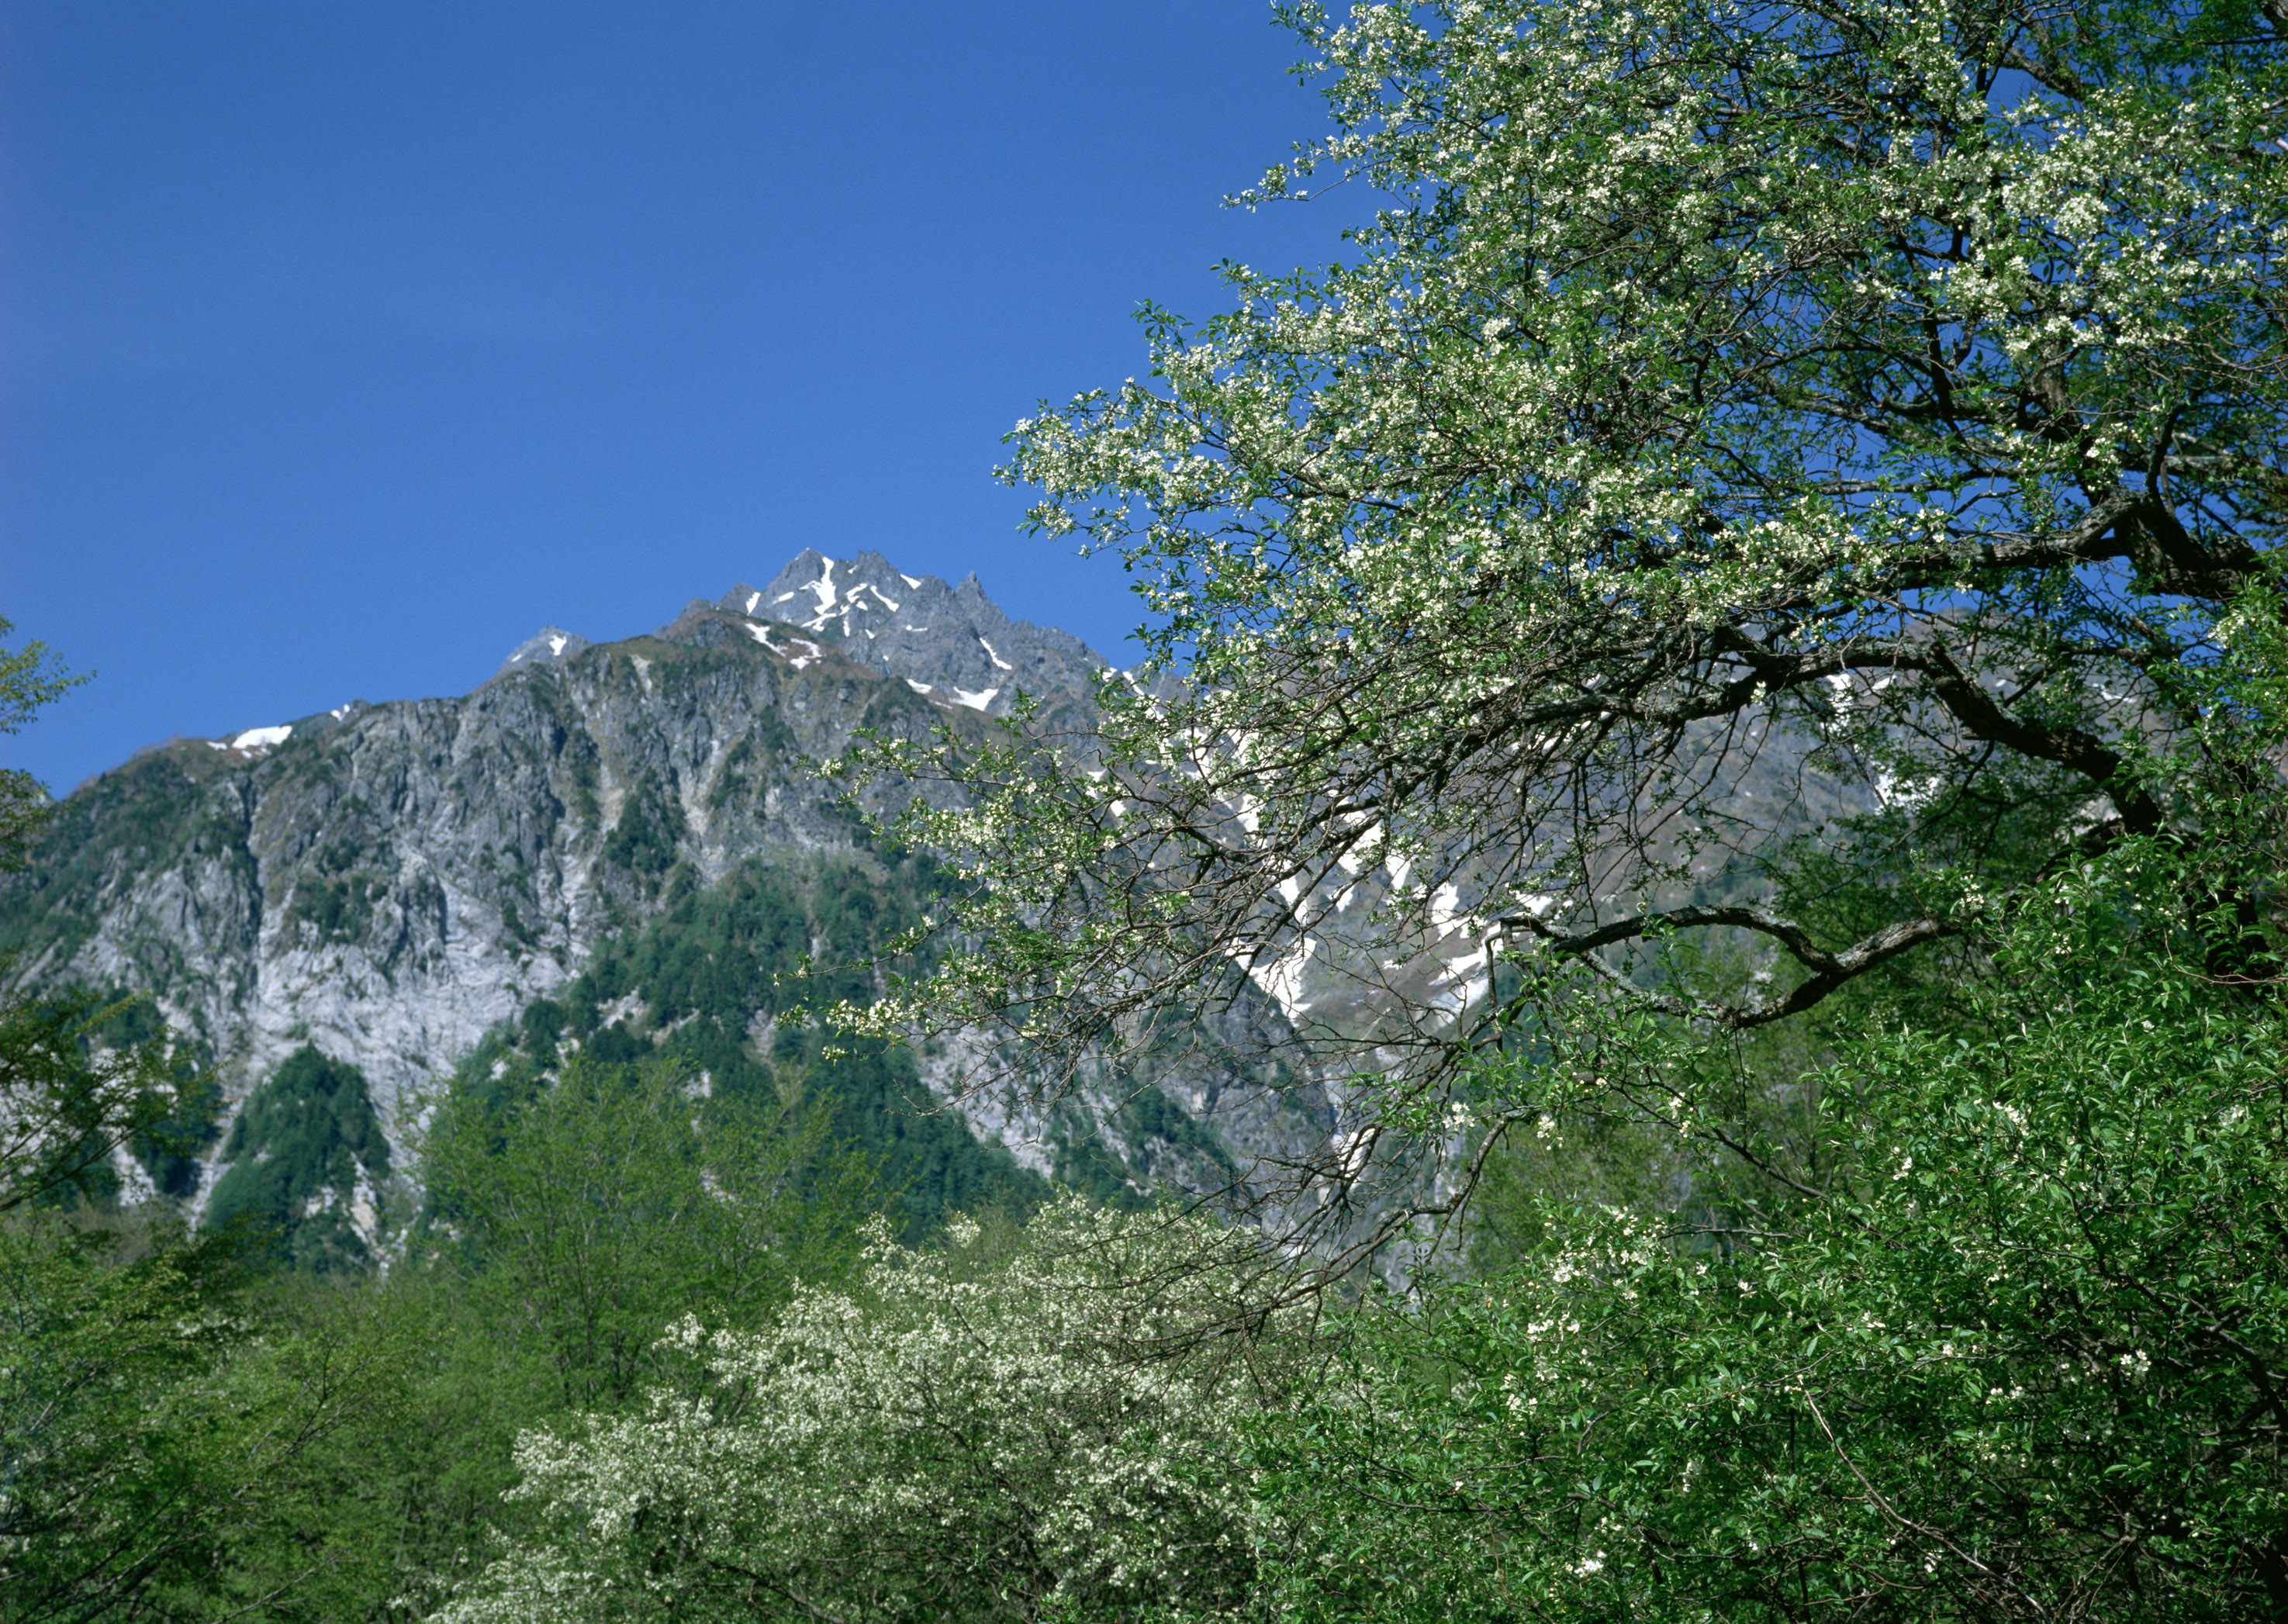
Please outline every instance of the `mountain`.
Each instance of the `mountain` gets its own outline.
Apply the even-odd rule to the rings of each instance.
[[[977,584],[904,575],[875,553],[841,561],[806,551],[765,586],[695,602],[654,635],[597,645],[552,626],[514,650],[494,677],[465,697],[350,705],[213,740],[171,741],[91,780],[63,801],[28,870],[0,879],[0,944],[20,991],[80,986],[148,994],[167,1022],[217,1069],[225,1104],[198,1157],[123,1169],[130,1180],[201,1211],[250,1208],[313,1234],[314,1256],[353,1259],[377,1242],[426,1090],[516,1055],[545,1065],[562,1043],[600,1044],[622,1058],[682,1043],[699,1066],[744,1066],[775,1087],[834,1089],[853,1131],[906,1144],[890,1158],[943,1202],[1040,1176],[1132,1190],[1181,1162],[1204,1176],[1236,1153],[1227,1137],[1271,1143],[1321,1131],[1303,1097],[1272,1097],[1237,1059],[1096,1078],[1085,1108],[1047,1121],[981,1098],[934,1127],[896,1127],[905,1094],[944,1093],[961,1050],[882,1055],[862,1078],[779,1038],[784,980],[807,958],[864,996],[870,958],[935,883],[926,860],[878,849],[815,772],[861,729],[983,728],[1022,692],[1083,709],[1106,662],[1069,635],[1008,618]],[[703,976],[677,944],[717,941]]]
[[[763,1089],[828,1106],[838,1137],[872,1153],[915,1229],[945,1208],[1068,1183],[1121,1200],[1167,1181],[1214,1189],[1253,1170],[1273,1183],[1356,1138],[1335,1062],[1315,1069],[1298,1032],[1373,1033],[1394,989],[1430,1011],[1482,995],[1494,944],[1447,885],[1404,940],[1384,909],[1404,878],[1390,865],[1336,876],[1295,902],[1297,924],[1231,1007],[1208,1012],[1151,1055],[1084,1066],[1076,1097],[1044,1116],[1013,1091],[965,1086],[1012,1059],[980,1032],[913,1049],[824,1045],[782,1018],[806,989],[863,1000],[878,986],[875,960],[941,884],[928,855],[883,850],[819,775],[862,728],[983,736],[1022,693],[1040,701],[1049,726],[1087,727],[1108,662],[1070,635],[1007,617],[978,583],[905,575],[876,552],[838,560],[807,550],[764,585],[694,601],[655,634],[600,645],[549,626],[512,650],[494,677],[465,697],[350,705],[211,740],[170,740],[83,786],[61,803],[28,869],[0,879],[0,963],[19,992],[80,987],[141,994],[221,1081],[222,1107],[192,1153],[150,1152],[119,1171],[130,1187],[208,1219],[250,1212],[285,1233],[288,1252],[315,1268],[361,1262],[413,1202],[411,1143],[437,1090],[544,1075],[574,1046],[615,1059],[666,1055],[707,1086]],[[1787,809],[1777,827],[1801,833],[1864,806],[1812,767],[1800,741],[1760,736],[1714,769],[1731,797]],[[1695,861],[1695,899],[1744,895],[1753,873]]]

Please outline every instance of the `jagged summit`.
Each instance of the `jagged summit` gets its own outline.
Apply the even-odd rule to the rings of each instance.
[[[973,571],[957,584],[903,573],[873,550],[840,560],[806,548],[762,589],[743,582],[711,604],[700,600],[662,635],[676,638],[694,615],[719,610],[751,622],[788,625],[814,635],[844,657],[902,679],[927,699],[995,715],[1005,714],[1019,691],[1049,701],[1088,698],[1108,661],[1071,634],[1008,616],[989,598]],[[589,640],[551,625],[515,648],[499,668],[495,678],[530,665],[561,665],[591,646]],[[757,630],[758,638],[775,649],[767,634]]]
[[[497,671],[496,677],[533,663],[560,664],[590,646],[588,640],[552,624],[547,626],[512,651]]]
[[[907,575],[872,550],[839,560],[806,548],[763,589],[742,583],[718,602],[718,607],[751,619],[780,622],[830,638],[844,657],[902,678],[928,698],[1001,715],[1019,690],[1041,698],[1083,697],[1092,693],[1096,674],[1108,663],[1071,634],[1013,619],[989,599],[973,572],[956,586],[936,577]]]

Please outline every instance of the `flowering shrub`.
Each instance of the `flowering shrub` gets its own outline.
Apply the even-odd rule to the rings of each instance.
[[[870,1236],[860,1284],[846,1293],[803,1288],[778,1323],[762,1331],[711,1330],[686,1319],[665,1339],[688,1362],[689,1380],[653,1390],[640,1410],[520,1440],[521,1496],[545,1504],[550,1537],[499,1561],[442,1619],[456,1621],[821,1615],[840,1619],[1105,1617],[1151,1606],[1214,1611],[1245,1593],[1252,1565],[1246,1495],[1219,1463],[1238,1425],[1282,1387],[1285,1320],[1249,1305],[1265,1262],[1243,1239],[1204,1218],[1099,1212],[1069,1197],[1044,1209],[1009,1246],[964,1222],[934,1250],[899,1247],[878,1223]]]

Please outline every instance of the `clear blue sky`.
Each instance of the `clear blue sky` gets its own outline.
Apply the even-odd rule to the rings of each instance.
[[[1148,297],[1197,317],[1221,306],[1217,260],[1282,267],[1338,256],[1336,200],[1247,215],[1219,202],[1323,125],[1319,99],[1284,73],[1301,51],[1259,0],[1005,0],[954,4],[433,0],[0,0],[0,613],[97,677],[0,750],[60,791],[166,734],[217,735],[341,703],[466,692],[545,622],[602,640],[656,628],[689,599],[767,577],[798,550],[881,551],[909,571],[980,577],[1009,612],[1074,630],[1115,658],[1139,612],[1116,566],[1017,533],[1025,497],[991,481],[1002,432],[1036,404],[1144,370],[1133,309]]]

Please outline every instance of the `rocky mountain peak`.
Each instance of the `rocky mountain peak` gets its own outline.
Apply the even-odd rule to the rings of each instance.
[[[547,626],[512,650],[496,673],[497,677],[531,664],[560,664],[591,646],[588,640],[552,624]]]
[[[1093,693],[1095,677],[1109,663],[1070,634],[1010,617],[990,600],[973,572],[955,586],[937,577],[907,575],[874,551],[839,560],[806,548],[763,589],[742,583],[718,601],[716,607],[753,620],[783,622],[830,638],[844,657],[895,677],[928,698],[993,715],[1005,714],[1018,691],[1048,700],[1083,698]]]

